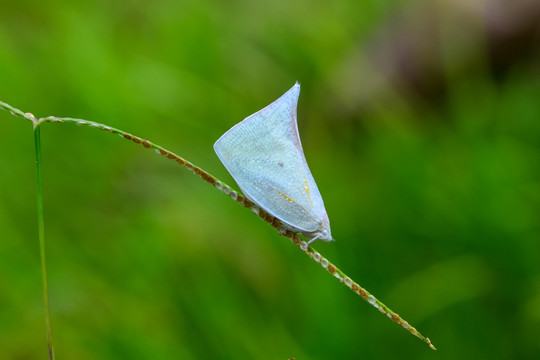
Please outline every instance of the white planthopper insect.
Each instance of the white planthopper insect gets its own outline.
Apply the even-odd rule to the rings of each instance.
[[[237,183],[247,198],[281,221],[285,229],[300,233],[309,238],[309,244],[316,240],[332,241],[329,219],[320,193],[306,161],[299,136],[297,124],[297,104],[300,90],[300,86],[297,82],[293,87],[278,99],[263,109],[253,114],[234,126],[219,138],[214,145],[214,149],[221,161]]]

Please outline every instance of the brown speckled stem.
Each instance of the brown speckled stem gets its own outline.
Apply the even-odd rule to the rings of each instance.
[[[243,195],[235,191],[231,187],[204,170],[172,152],[145,139],[135,136],[124,131],[95,122],[79,119],[50,116],[37,120],[32,114],[23,112],[4,103],[0,102],[0,108],[10,111],[13,115],[23,117],[29,120],[36,126],[46,122],[71,123],[97,128],[120,136],[146,148],[153,148],[155,152],[172,160],[189,170],[241,205],[249,209],[277,230],[280,234],[285,236],[303,252],[349,288],[393,321],[407,330],[412,334],[428,344],[431,349],[436,350],[429,338],[423,336],[412,326],[361,286],[355,282],[342,271],[330,262],[293,232],[283,229],[280,221],[257,206]]]

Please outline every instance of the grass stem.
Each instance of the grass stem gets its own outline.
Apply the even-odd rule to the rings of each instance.
[[[43,202],[42,181],[41,155],[40,126],[34,121],[34,129],[33,127],[35,148],[36,166],[37,198],[38,237],[39,241],[41,267],[45,316],[47,339],[48,354],[49,360],[54,360],[55,358],[52,332],[50,314],[49,299],[46,264],[45,240]]]
[[[57,117],[53,116],[45,117],[38,120],[30,113],[25,113],[7,104],[0,101],[0,108],[9,111],[15,116],[23,117],[33,122],[35,138],[38,192],[38,219],[41,260],[46,317],[47,335],[49,350],[49,360],[54,359],[54,353],[50,320],[45,259],[44,225],[43,216],[43,207],[41,183],[40,148],[39,125],[46,122],[65,123],[71,123],[95,128],[119,135],[123,138],[149,149],[154,149],[155,152],[172,160],[195,174],[241,205],[249,209],[285,236],[303,252],[341,282],[387,317],[427,344],[431,349],[436,350],[429,338],[425,337],[406,321],[353,280],[294,233],[283,229],[279,220],[267,213],[235,190],[209,173],[170,151],[145,139],[138,137],[119,129],[95,122],[82,119]]]

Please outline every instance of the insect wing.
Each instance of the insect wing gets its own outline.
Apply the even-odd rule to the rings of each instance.
[[[273,103],[239,123],[224,134],[214,145],[217,155],[243,191],[245,195],[275,217],[301,231],[310,232],[316,231],[322,218],[326,213],[322,199],[305,159],[298,134],[296,119],[296,110],[300,87],[298,83],[286,93]]]

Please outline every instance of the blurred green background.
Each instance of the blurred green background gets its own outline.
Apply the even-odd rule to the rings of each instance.
[[[118,137],[89,128],[49,123],[42,127],[45,214],[51,311],[58,359],[431,359],[540,359],[540,27],[540,7],[537,1],[394,1],[170,1],[69,1],[3,0],[0,11],[0,100],[40,117],[50,115],[77,117],[107,124],[149,139],[179,154],[236,187],[213,151],[213,142],[231,126],[279,97],[298,80],[302,85],[299,106],[299,128],[306,156],[324,199],[336,242],[315,247],[434,342],[437,353],[383,316],[329,275],[264,222],[173,162]],[[0,359],[45,359],[46,351],[36,219],[34,151],[31,124],[0,111]]]

